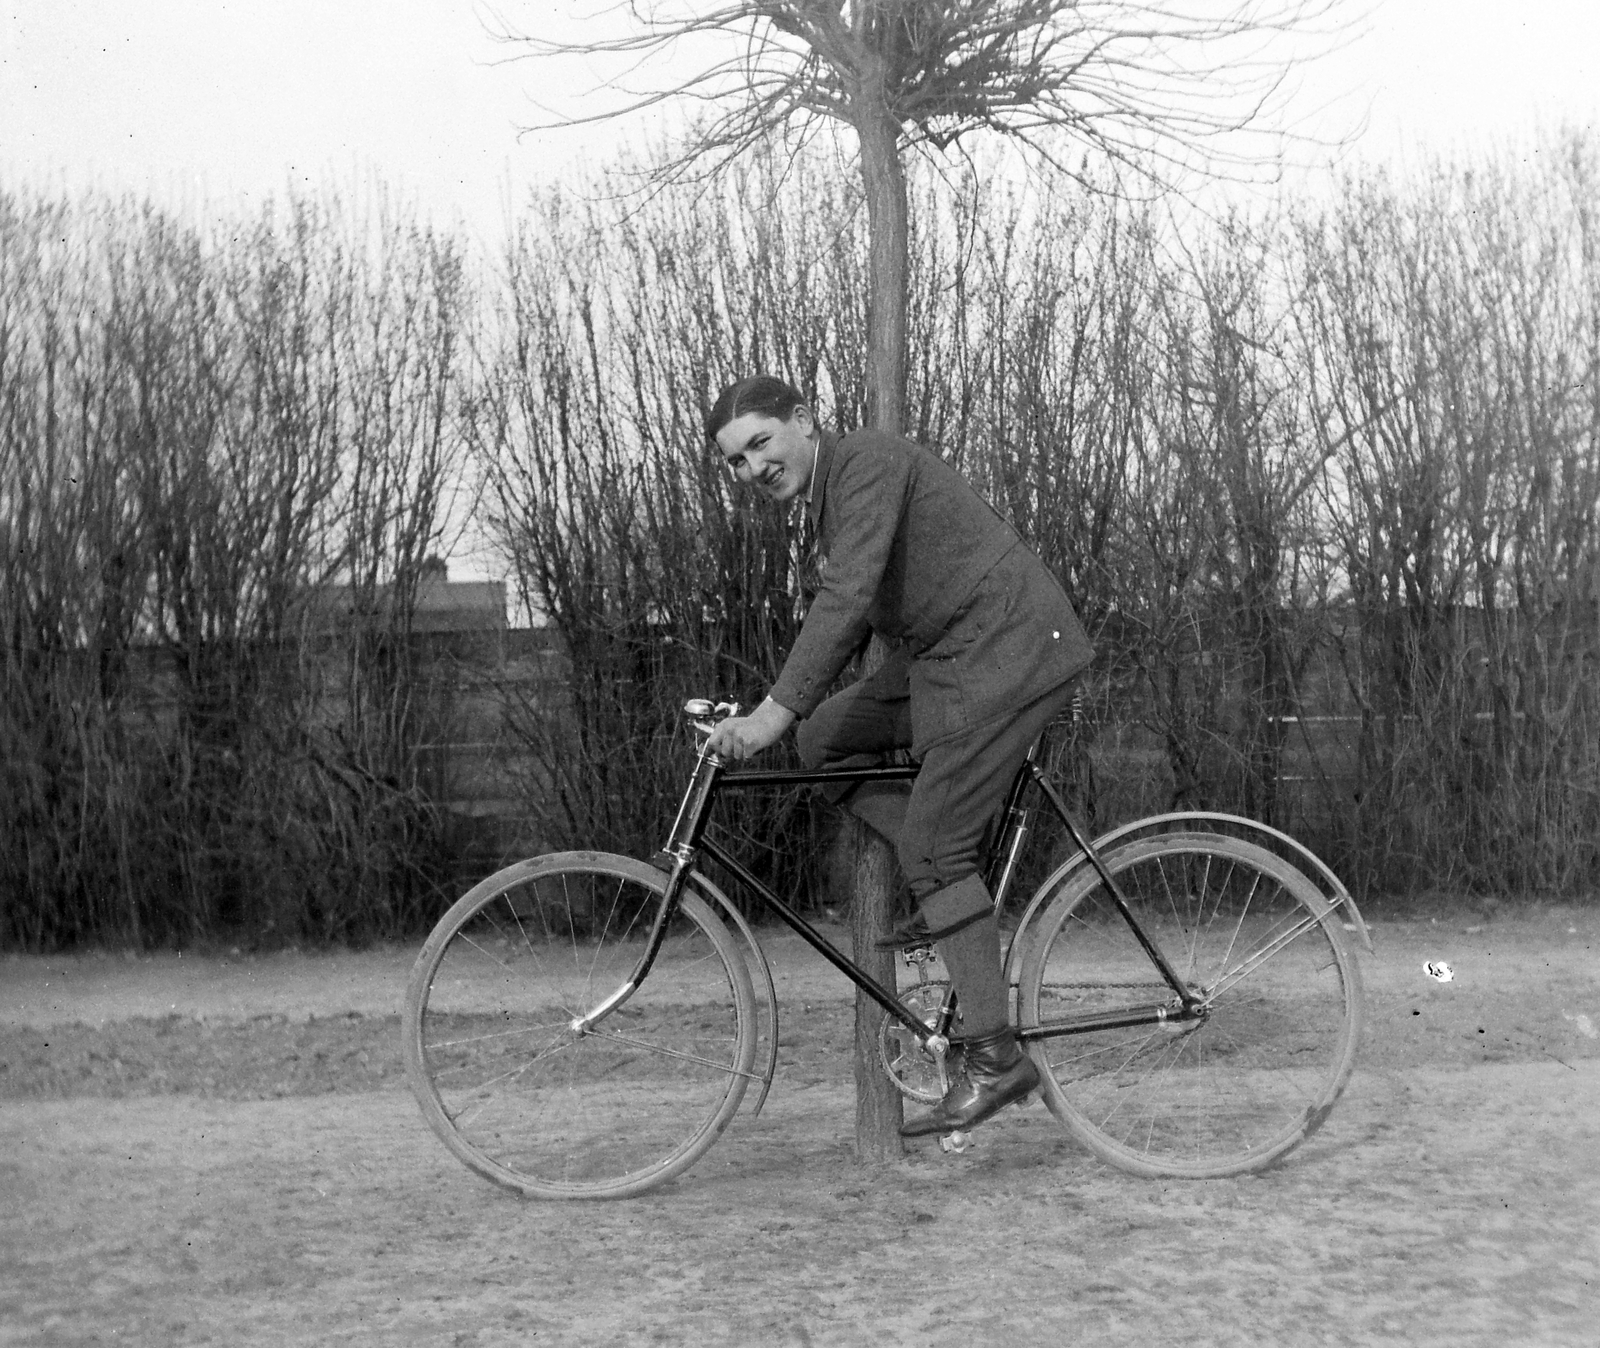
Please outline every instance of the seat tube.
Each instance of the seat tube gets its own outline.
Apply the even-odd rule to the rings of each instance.
[[[1029,830],[1032,812],[1019,804],[1014,804],[1006,814],[1006,822],[1003,834],[1004,850],[999,858],[1000,864],[998,875],[993,878],[990,887],[993,901],[997,914],[1003,906]]]
[[[1024,763],[1020,765],[1009,790],[999,818],[1003,821],[996,849],[989,857],[987,880],[996,912],[1002,908],[1029,829],[1032,811],[1023,805],[1023,795],[1039,750],[1037,739],[1029,750]]]

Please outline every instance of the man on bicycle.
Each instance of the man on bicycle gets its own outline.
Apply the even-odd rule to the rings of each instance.
[[[993,902],[977,869],[982,840],[1031,744],[1070,699],[1070,682],[1090,661],[1093,651],[1061,586],[1019,536],[954,469],[930,452],[898,436],[866,429],[841,437],[822,429],[797,389],[774,377],[755,375],[723,389],[707,420],[707,434],[741,483],[755,484],[777,502],[805,501],[818,551],[819,589],[775,685],[754,712],[719,724],[707,747],[738,760],[770,747],[800,718],[799,753],[808,767],[865,762],[906,747],[921,766],[913,783],[866,783],[839,791],[839,801],[893,843],[919,913],[916,927],[896,932],[896,945],[933,940],[947,966],[960,1011],[963,1070],[930,1113],[903,1125],[904,1136],[921,1136],[971,1127],[1035,1089],[1039,1075],[1011,1031]],[[872,633],[889,642],[892,653],[878,671],[829,698],[825,692]]]

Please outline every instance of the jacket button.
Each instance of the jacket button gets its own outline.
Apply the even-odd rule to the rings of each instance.
[[[1059,630],[1057,630],[1052,632],[1053,639],[1059,640],[1060,636]]]

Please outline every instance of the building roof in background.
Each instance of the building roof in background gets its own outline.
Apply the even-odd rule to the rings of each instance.
[[[419,581],[410,630],[421,633],[506,631],[507,627],[506,588],[504,581],[451,581],[441,574],[427,574]],[[350,585],[328,585],[319,594],[313,606],[322,620],[317,627],[334,628],[353,622],[356,616]],[[374,594],[377,612],[386,616],[393,587],[380,584]]]

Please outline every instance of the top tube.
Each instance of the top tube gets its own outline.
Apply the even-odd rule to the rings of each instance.
[[[919,765],[913,763],[846,768],[810,769],[724,769],[720,775],[719,786],[738,786],[787,785],[851,781],[890,780],[911,780],[919,774]]]

